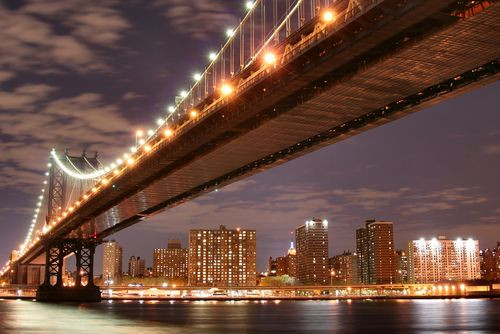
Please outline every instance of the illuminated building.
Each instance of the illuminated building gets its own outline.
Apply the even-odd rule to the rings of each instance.
[[[431,283],[449,280],[458,281],[478,279],[480,278],[479,244],[477,240],[468,239],[464,240],[459,238],[455,240],[449,240],[442,236],[438,238],[434,238],[430,240],[414,240],[409,243],[410,267],[410,279],[411,283]]]
[[[291,245],[288,251],[286,258],[287,274],[291,277],[296,277],[297,267],[296,250],[293,245],[293,242],[291,242]]]
[[[357,282],[357,255],[347,251],[342,254],[334,256],[329,259],[331,281],[336,284],[351,284]]]
[[[487,280],[500,280],[500,242],[497,242],[497,248],[488,248],[480,251],[480,262],[481,278]]]
[[[313,218],[313,219],[300,226],[296,230],[297,258],[297,278],[301,283],[309,285],[325,285],[329,284],[330,276],[328,261],[328,221],[325,219],[322,220]]]
[[[287,275],[291,277],[296,277],[296,251],[293,246],[293,242],[291,242],[291,245],[288,251],[286,256],[278,257],[274,260],[271,256],[269,259],[268,266],[268,273],[267,271],[268,276],[278,276]]]
[[[145,260],[138,257],[133,256],[129,258],[128,268],[128,272],[129,276],[134,277],[144,277],[146,271]]]
[[[169,241],[166,249],[154,249],[153,256],[153,277],[164,277],[171,280],[178,279],[187,282],[188,276],[188,249],[181,247],[181,243],[178,239]]]
[[[395,282],[394,257],[393,223],[384,221],[367,220],[365,227],[356,230],[356,252],[358,256],[358,279],[360,283],[367,284],[390,284]]]
[[[115,283],[121,278],[122,272],[122,248],[116,241],[112,240],[112,241],[103,243],[103,279],[106,281],[114,281]]]
[[[408,256],[407,252],[401,250],[397,250],[395,253],[394,259],[395,273],[395,283],[409,283],[408,270]]]
[[[255,286],[256,282],[256,230],[227,229],[222,224],[218,230],[190,230],[189,245],[189,284],[192,286]]]

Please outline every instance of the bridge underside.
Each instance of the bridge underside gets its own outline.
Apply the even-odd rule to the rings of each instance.
[[[253,87],[251,91],[245,92],[192,127],[189,132],[164,145],[135,171],[115,183],[113,188],[102,191],[65,225],[57,228],[53,233],[64,236],[102,239],[149,216],[225,185],[409,114],[498,79],[500,51],[500,6],[493,4],[470,17],[460,18],[452,14],[449,1],[415,1],[406,1],[406,7],[391,6],[397,1],[385,1],[355,21],[314,44],[296,58],[273,71]]]
[[[224,112],[226,120],[217,127],[205,129],[195,141],[208,143],[197,148],[185,165],[174,167],[144,189],[97,217],[85,230],[97,230],[99,236],[103,237],[165,208],[174,206],[213,189],[278,165],[307,153],[430,106],[443,100],[497,80],[498,63],[494,62],[500,55],[500,6],[492,6],[476,16],[463,20],[440,13],[415,24],[404,16],[364,37],[348,36],[353,39],[342,50],[325,61],[315,64],[313,57],[303,75],[297,75],[290,80],[278,72],[264,86],[269,93],[252,104],[252,110],[238,114],[237,106]],[[173,165],[178,156],[170,152],[157,162],[159,166]],[[391,35],[403,20],[408,29],[395,36]],[[420,8],[422,16],[433,6],[424,4]],[[282,90],[295,89],[287,92],[288,96],[283,96]],[[233,104],[247,102],[241,98]]]

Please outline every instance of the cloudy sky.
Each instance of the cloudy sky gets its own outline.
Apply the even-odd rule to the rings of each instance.
[[[37,1],[2,1],[0,7],[0,264],[7,260],[9,251],[23,242],[37,200],[50,148],[68,148],[77,155],[83,149],[99,151],[101,161],[109,161],[132,142],[135,129],[144,127],[164,113],[164,108],[180,90],[188,86],[190,75],[204,66],[208,52],[222,43],[226,26],[233,26],[243,12],[243,1],[195,0],[116,1],[112,0],[43,0]],[[152,248],[165,246],[168,239],[179,238],[186,244],[188,228],[215,227],[221,224],[257,230],[258,248],[258,270],[264,270],[267,257],[282,255],[288,247],[293,229],[312,216],[329,219],[330,251],[332,255],[355,246],[354,231],[367,217],[388,220],[395,222],[396,246],[403,247],[408,240],[424,236],[446,235],[452,238],[472,236],[479,239],[481,247],[491,247],[500,237],[500,114],[498,101],[500,82],[475,91],[308,155],[185,204],[117,234],[115,238],[124,246],[125,258],[133,255],[145,257],[151,265]]]

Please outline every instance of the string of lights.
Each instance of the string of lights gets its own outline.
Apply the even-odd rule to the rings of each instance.
[[[37,230],[33,239],[33,233],[44,197],[45,189],[42,189],[42,193],[25,240],[19,250],[21,256],[40,241],[40,237],[46,234],[54,227],[60,223],[78,207],[83,204],[105,187],[113,179],[119,177],[128,168],[132,168],[136,162],[151,152],[165,140],[170,140],[177,135],[178,129],[175,125],[183,125],[187,122],[193,121],[201,114],[197,109],[184,110],[189,116],[187,120],[180,124],[175,124],[174,117],[180,118],[181,106],[187,102],[195,91],[200,87],[203,78],[207,76],[209,72],[215,69],[219,59],[224,58],[224,53],[239,33],[241,35],[245,25],[249,21],[253,23],[252,15],[256,9],[260,7],[262,12],[265,0],[246,1],[245,6],[247,11],[237,27],[226,30],[227,40],[218,52],[209,52],[210,61],[203,73],[197,73],[193,74],[194,83],[188,91],[183,90],[179,93],[181,99],[174,104],[165,107],[169,114],[166,118],[162,117],[156,120],[157,127],[146,131],[137,130],[135,134],[135,144],[130,149],[130,153],[125,153],[107,166],[92,171],[88,173],[83,173],[74,166],[68,167],[58,155],[55,149],[51,150],[50,154],[57,167],[67,175],[78,180],[97,180],[96,184],[82,195],[79,199],[72,203],[57,217],[52,217],[53,220],[44,225],[42,231]],[[303,0],[297,0],[291,3],[280,23],[276,22],[267,36],[263,34],[261,44],[257,49],[240,67],[244,69],[251,64],[264,52],[262,59],[262,67],[257,71],[264,71],[275,67],[279,56],[268,46],[279,37],[282,30],[288,26],[287,22],[291,20],[292,16],[298,13],[300,22],[300,10]],[[219,77],[219,83],[215,85],[216,77],[214,73],[213,83],[219,94],[216,102],[226,98],[233,94],[236,89],[225,79],[222,73]],[[327,9],[322,12],[321,19],[325,25],[335,22],[336,16],[333,11]],[[9,261],[0,272],[2,276],[9,268]],[[252,40],[251,50],[255,50]],[[47,185],[47,180],[44,180],[44,185]],[[46,176],[50,176],[47,171]]]

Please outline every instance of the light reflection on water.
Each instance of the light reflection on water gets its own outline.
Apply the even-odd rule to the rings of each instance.
[[[376,332],[384,330],[390,332],[405,330],[409,332],[463,332],[467,331],[488,332],[500,331],[500,300],[459,299],[457,300],[398,300],[354,301],[287,301],[262,303],[244,302],[162,302],[116,301],[110,303],[70,305],[46,304],[29,301],[0,300],[0,333],[89,333],[98,332],[106,334],[117,333],[270,333]]]

